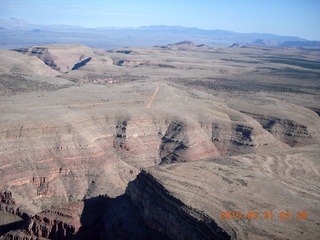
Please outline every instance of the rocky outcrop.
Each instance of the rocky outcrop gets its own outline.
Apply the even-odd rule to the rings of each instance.
[[[8,191],[3,191],[5,192],[0,192],[0,202],[8,205],[13,205],[15,204],[15,200],[14,202],[12,195],[12,192]]]
[[[5,236],[0,236],[0,239],[3,240],[47,240],[47,238],[45,238],[34,236],[29,234],[24,230],[17,230],[19,231],[10,232],[4,235]]]
[[[134,119],[120,120],[116,127],[116,132],[114,135],[113,145],[119,155],[124,161],[137,167],[147,167],[154,166],[165,163],[178,162],[193,161],[211,157],[219,156],[219,153],[215,146],[199,124],[195,122],[182,122],[178,120],[159,119],[153,118],[155,119]]]
[[[8,191],[0,192],[0,213],[10,213],[10,214],[18,216],[23,219],[27,219],[29,216],[24,210],[21,206],[17,205],[15,200],[14,200],[12,192],[7,190]]]
[[[24,228],[17,231],[11,231],[4,235],[3,239],[55,239],[75,239],[81,225],[80,217],[82,213],[83,209],[83,201],[78,203],[70,204],[60,208],[56,209],[49,209],[39,213],[29,218],[26,223]]]
[[[26,224],[26,220],[30,218],[28,214],[24,212],[23,208],[19,207],[14,200],[12,192],[8,190],[7,190],[3,192],[0,192],[0,239],[16,239],[14,238],[1,238],[1,236],[7,233],[13,229],[22,229]]]
[[[142,171],[134,182],[129,183],[126,193],[129,195],[132,201],[139,209],[145,222],[152,228],[162,233],[172,239],[182,240],[185,239],[230,239],[230,236],[220,228],[217,225],[210,217],[200,211],[191,208],[183,203],[178,199],[173,196],[151,175],[144,171]]]
[[[258,122],[248,116],[244,116],[238,115],[244,118],[240,120],[230,121],[217,121],[211,124],[205,123],[201,123],[201,126],[211,139],[221,156],[231,156],[236,155],[256,153],[263,152],[267,152],[271,150],[271,149],[288,148],[286,144],[274,138],[271,134],[264,130]]]
[[[80,216],[81,216],[83,209],[83,201],[78,203],[73,203],[57,209],[49,209],[37,214],[31,218],[29,220],[28,226],[26,230],[29,235],[46,238],[47,239],[74,239],[81,226]]]
[[[161,143],[159,149],[159,155],[161,159],[161,164],[167,163],[192,161],[211,157],[215,157],[220,155],[216,147],[210,140],[204,131],[200,126],[199,123],[191,123],[175,122],[171,122],[168,127],[164,135],[161,139]]]
[[[318,143],[320,142],[318,138],[316,133],[312,130],[310,131],[306,125],[301,124],[289,119],[282,119],[263,115],[255,114],[249,114],[253,117],[269,132],[276,138],[292,147],[296,147],[309,145]]]
[[[167,123],[165,119],[148,118],[144,119],[133,119],[128,118],[126,119],[119,119],[115,127],[115,131],[113,141],[113,146],[118,156],[125,162],[138,168],[153,166],[159,164],[159,157],[158,152],[159,146],[161,142],[161,137],[160,132],[167,128]]]

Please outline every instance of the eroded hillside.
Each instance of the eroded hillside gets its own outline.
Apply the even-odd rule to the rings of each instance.
[[[0,52],[7,61],[1,63],[0,120],[0,201],[1,213],[0,232],[5,240],[20,236],[29,239],[36,236],[48,239],[141,239],[145,238],[160,239],[258,239],[299,239],[302,235],[306,240],[318,236],[320,220],[316,213],[319,209],[319,155],[320,135],[319,104],[320,70],[299,64],[304,61],[318,63],[318,52],[293,49],[286,51],[281,49],[243,48],[211,48],[206,45],[183,44],[141,49],[116,49],[108,51],[98,50],[78,45],[50,45]],[[220,212],[244,212],[255,211],[262,214],[267,211],[279,214],[265,224],[264,219],[220,219]],[[282,212],[308,212],[308,219],[291,218],[285,222],[277,216]],[[297,55],[301,58],[298,65],[286,62],[274,64],[270,58],[287,59]]]

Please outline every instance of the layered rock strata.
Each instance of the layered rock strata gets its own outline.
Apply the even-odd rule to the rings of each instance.
[[[2,223],[19,231],[5,231],[7,239],[96,239],[156,239],[189,237],[194,238],[274,239],[318,239],[319,219],[315,213],[319,210],[318,173],[320,122],[317,114],[300,105],[316,108],[318,102],[317,83],[318,69],[308,73],[297,67],[282,65],[277,69],[255,55],[272,54],[259,48],[229,49],[198,48],[184,43],[176,47],[111,51],[107,52],[76,45],[40,46],[10,51],[1,51],[0,70],[0,103],[0,198],[1,220],[9,215],[15,217]],[[277,216],[282,212],[291,212],[293,217],[284,221],[280,219],[221,219],[221,212],[259,213],[272,212]],[[279,72],[290,75],[280,79],[290,82],[288,89],[267,74]],[[28,219],[23,228],[10,223]],[[297,212],[307,213],[307,218],[297,219]],[[303,76],[303,82],[295,76],[297,72]],[[272,90],[286,92],[280,96]],[[316,58],[318,53],[313,52],[309,57]]]
[[[313,129],[309,129],[308,126],[299,123],[289,119],[281,119],[273,117],[255,114],[251,114],[255,119],[260,122],[264,129],[268,131],[276,138],[292,147],[296,147],[310,145],[319,143],[318,134]]]

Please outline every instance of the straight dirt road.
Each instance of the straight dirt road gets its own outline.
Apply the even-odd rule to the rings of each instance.
[[[159,89],[159,86],[157,86],[153,94],[147,107],[148,108],[150,108],[156,96]]]

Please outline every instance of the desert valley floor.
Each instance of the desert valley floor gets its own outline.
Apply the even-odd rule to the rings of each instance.
[[[94,49],[81,45],[48,45],[0,51],[0,239],[254,239],[320,239],[320,50],[254,46],[210,47],[189,42],[182,43],[144,48],[126,48],[107,50]]]

